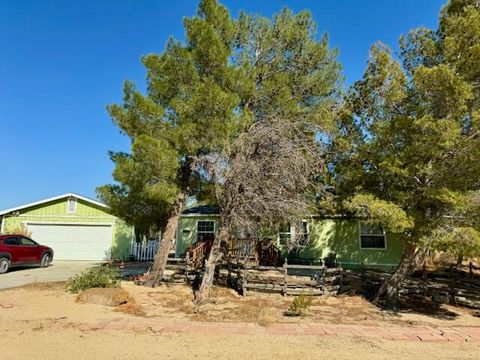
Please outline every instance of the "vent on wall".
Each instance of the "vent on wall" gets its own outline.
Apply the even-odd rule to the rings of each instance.
[[[75,213],[76,211],[77,199],[75,198],[70,198],[68,199],[67,212],[70,213]]]

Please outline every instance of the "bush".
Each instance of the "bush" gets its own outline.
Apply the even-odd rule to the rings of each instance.
[[[72,293],[77,293],[84,290],[92,288],[112,288],[119,287],[120,283],[118,279],[119,275],[119,271],[116,267],[108,266],[96,266],[80,274],[76,275],[68,280],[68,291]]]
[[[301,316],[305,314],[312,303],[312,297],[310,296],[304,295],[300,295],[295,297],[289,308],[288,313],[291,315]]]

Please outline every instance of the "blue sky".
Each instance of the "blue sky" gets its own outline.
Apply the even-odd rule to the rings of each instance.
[[[105,109],[106,105],[122,101],[122,83],[127,79],[135,81],[140,88],[144,88],[145,72],[139,60],[143,54],[162,51],[169,36],[183,39],[182,17],[195,14],[197,1],[189,0],[67,0],[0,0],[0,210],[14,206],[67,192],[74,192],[94,198],[96,186],[111,182],[112,165],[107,154],[108,150],[128,150],[129,142],[112,123]],[[417,26],[437,27],[438,13],[445,0],[261,0],[225,0],[224,3],[236,17],[240,10],[270,16],[286,5],[295,11],[310,9],[318,25],[319,34],[325,32],[329,33],[331,46],[340,49],[340,58],[348,84],[361,77],[370,45],[379,40],[396,49],[399,36]]]

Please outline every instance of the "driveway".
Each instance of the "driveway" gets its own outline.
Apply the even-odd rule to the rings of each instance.
[[[0,290],[24,285],[36,282],[42,282],[63,281],[67,280],[72,276],[89,268],[100,263],[101,262],[83,261],[55,261],[47,268],[17,268],[11,269],[8,273],[0,275]]]

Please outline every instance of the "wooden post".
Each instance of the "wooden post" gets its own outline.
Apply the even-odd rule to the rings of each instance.
[[[231,277],[232,265],[229,257],[227,260],[227,269],[228,267],[227,280],[228,284],[231,284],[232,282]]]
[[[238,260],[236,260],[236,273],[237,279],[236,283],[237,291],[241,290],[240,289],[240,284],[242,287],[242,297],[243,295],[243,281],[242,281],[240,269],[238,264]]]
[[[337,265],[339,267],[340,273],[340,282],[339,293],[343,293],[343,268],[342,270],[341,262],[338,262]]]
[[[283,296],[289,295],[288,294],[287,280],[288,274],[288,263],[286,258],[283,266],[284,270],[284,281]]]
[[[247,278],[246,271],[248,270],[241,270],[239,267],[238,270],[239,271],[241,275],[240,275],[242,283],[242,296],[246,297],[248,295]]]
[[[190,262],[190,258],[188,250],[185,255],[185,266],[184,270],[185,274],[185,280],[188,285],[189,282],[189,278]]]
[[[321,266],[323,267],[322,273],[320,279],[322,285],[322,289],[325,295],[329,295],[330,291],[327,290],[325,282],[326,273],[326,269],[325,262],[322,258],[321,262]]]

